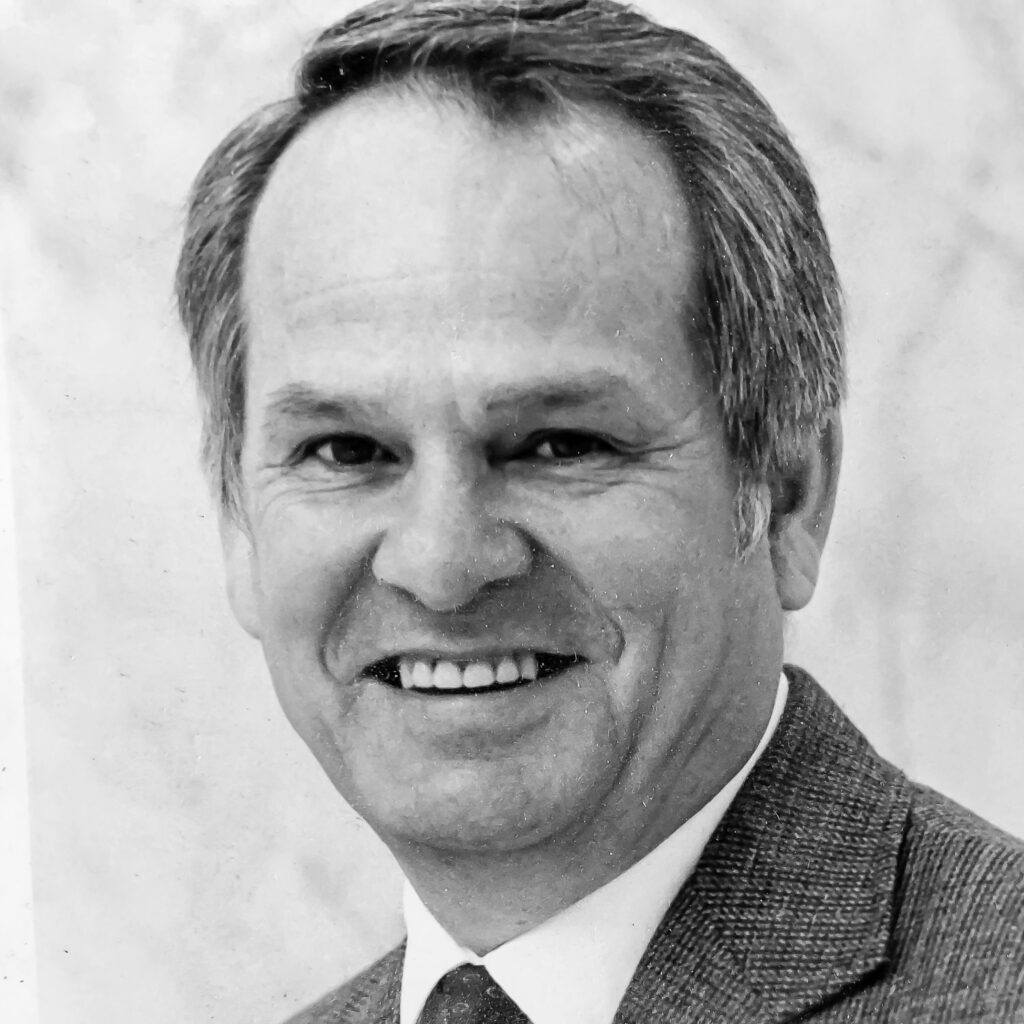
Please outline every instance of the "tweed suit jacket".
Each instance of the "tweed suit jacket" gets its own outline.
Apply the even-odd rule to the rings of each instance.
[[[789,666],[790,698],[775,734],[652,939],[618,1010],[615,1024],[768,1024],[786,1021],[889,1024],[1024,1024],[1024,844],[1002,833],[949,800],[911,781],[878,755],[808,674]],[[398,1024],[402,946],[292,1019],[288,1024]]]

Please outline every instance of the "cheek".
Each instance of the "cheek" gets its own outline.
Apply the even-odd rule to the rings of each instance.
[[[353,530],[341,527],[345,520],[322,505],[281,501],[264,508],[255,528],[263,653],[277,698],[290,724],[305,741],[332,779],[344,777],[344,761],[335,739],[357,696],[351,687],[339,687],[328,670],[326,645],[344,606],[360,583],[364,561],[361,539]]]
[[[259,595],[265,652],[273,670],[275,663],[319,657],[319,641],[334,622],[360,580],[370,539],[343,525],[346,520],[337,511],[314,505],[281,502],[264,509],[254,528]]]
[[[605,615],[617,625],[625,644],[615,667],[607,673],[599,699],[610,731],[610,745],[623,753],[640,743],[654,750],[671,743],[719,668],[728,638],[737,582],[731,503],[726,493],[713,494],[695,487],[680,494],[654,488],[637,489],[622,487],[591,495],[573,506],[569,515],[560,502],[535,503],[531,531]]]
[[[570,505],[551,499],[537,501],[528,522],[532,533],[607,611],[654,625],[663,621],[680,603],[705,609],[726,586],[734,564],[734,539],[729,502],[713,488],[670,488],[621,486],[590,495]]]

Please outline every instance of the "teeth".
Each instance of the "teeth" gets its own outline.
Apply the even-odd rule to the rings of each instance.
[[[439,661],[434,668],[432,680],[433,686],[439,689],[452,690],[460,689],[462,685],[462,672],[459,666],[449,661]]]
[[[425,660],[415,660],[405,657],[399,659],[399,676],[403,689],[445,690],[450,691],[462,689],[476,690],[491,687],[496,683],[505,685],[519,682],[536,680],[538,676],[538,664],[536,654],[525,652],[512,656],[504,656],[494,662],[486,661],[476,661],[463,665],[444,659],[431,663]]]
[[[499,662],[495,673],[496,681],[501,684],[505,684],[515,682],[520,678],[519,673],[519,669],[514,659],[510,657],[503,657]]]
[[[495,681],[495,673],[490,664],[483,662],[475,662],[466,666],[462,674],[462,681],[464,686],[472,689],[485,687],[493,685]]]

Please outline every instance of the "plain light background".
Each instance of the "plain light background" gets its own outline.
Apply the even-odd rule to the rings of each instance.
[[[185,192],[202,159],[225,132],[259,103],[283,96],[302,43],[356,4],[323,0],[141,3],[34,0],[0,45],[0,176],[6,192],[4,302],[27,729],[36,946],[42,1022],[273,1024],[389,947],[400,933],[397,874],[385,850],[335,794],[276,706],[258,648],[234,625],[224,601],[214,514],[196,465],[197,419],[184,342],[172,312],[171,281]],[[1008,830],[1024,834],[1024,357],[1024,11],[1017,0],[861,0],[857,3],[648,0],[645,9],[716,44],[770,99],[812,167],[848,296],[852,395],[845,419],[847,446],[839,504],[819,594],[790,627],[788,656],[811,670],[890,759]]]

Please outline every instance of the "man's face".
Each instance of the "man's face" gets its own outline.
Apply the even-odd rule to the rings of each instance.
[[[693,228],[666,163],[653,146],[615,118],[595,112],[565,125],[499,131],[453,103],[381,91],[357,97],[320,117],[288,148],[260,202],[249,241],[245,293],[250,325],[244,472],[246,527],[224,530],[233,603],[242,623],[261,639],[280,703],[339,791],[387,840],[461,849],[506,849],[567,837],[627,817],[639,832],[666,832],[681,807],[736,768],[755,741],[780,668],[779,613],[766,548],[738,563],[731,516],[736,484],[710,389],[695,357],[689,303],[697,254]]]

